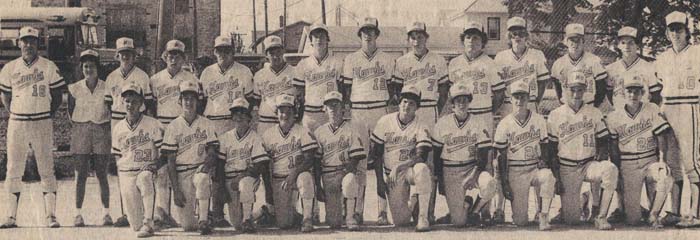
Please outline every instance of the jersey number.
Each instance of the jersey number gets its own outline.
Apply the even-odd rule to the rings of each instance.
[[[150,162],[152,158],[152,152],[149,150],[138,150],[138,149],[134,151],[134,162]]]
[[[656,140],[654,136],[647,138],[642,137],[637,139],[637,150],[640,151],[645,151],[647,150],[656,148]]]
[[[428,79],[428,84],[429,84],[427,88],[428,91],[434,91],[434,88],[436,84],[437,80],[433,79]]]
[[[202,155],[203,155],[205,151],[206,145],[202,144],[200,144],[198,145],[197,154],[201,156]]]
[[[32,95],[34,97],[45,97],[46,95],[46,86],[42,85],[34,85],[32,86],[33,90]]]
[[[289,156],[288,158],[289,166],[288,164],[288,169],[293,169],[298,165],[301,158],[301,156]]]
[[[694,76],[688,76],[687,81],[686,79],[686,84],[684,85],[683,81],[681,81],[678,87],[678,89],[691,89],[691,90],[695,88],[695,82],[696,80]]]
[[[373,82],[374,82],[373,86],[373,90],[386,90],[387,88],[386,81],[383,79],[379,78],[375,78]]]
[[[232,103],[235,99],[242,95],[243,94],[239,91],[233,92],[235,91],[228,91],[228,103]]]
[[[583,147],[590,147],[594,148],[595,146],[595,139],[594,134],[584,134],[582,135],[583,139]]]
[[[538,159],[540,154],[539,151],[539,147],[537,146],[526,146],[524,149],[524,153],[526,161],[527,160],[534,159]]]
[[[474,88],[473,94],[486,94],[488,89],[488,83],[486,82],[475,82],[477,81],[473,82]]]
[[[327,87],[327,89],[326,93],[331,92],[336,90],[336,83],[332,81],[330,81],[326,83]]]

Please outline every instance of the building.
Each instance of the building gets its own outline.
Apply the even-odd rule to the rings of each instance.
[[[269,35],[274,35],[279,37],[283,39],[284,43],[285,53],[291,53],[296,52],[299,48],[300,41],[299,41],[302,36],[304,29],[310,26],[311,24],[307,22],[303,21],[299,21],[286,26],[286,27],[278,29],[274,31],[269,32]],[[255,33],[251,33],[251,39],[254,35],[257,39],[253,39],[253,44],[251,45],[251,49],[255,49],[257,53],[264,53],[262,43],[266,37],[264,31],[258,31]],[[285,30],[284,37],[283,36],[283,29]]]

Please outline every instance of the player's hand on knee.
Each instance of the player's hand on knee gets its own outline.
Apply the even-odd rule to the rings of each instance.
[[[438,188],[439,194],[444,195],[445,195],[445,187],[444,178],[440,176],[438,177],[437,178]]]
[[[502,189],[504,197],[505,198],[510,201],[514,200],[513,199],[512,190],[508,183],[502,183]]]
[[[185,206],[186,202],[186,199],[183,192],[178,188],[173,188],[173,193],[174,201],[175,205],[181,208]]]
[[[398,178],[398,169],[397,169],[393,171],[389,174],[389,175],[387,179],[387,183],[386,185],[387,189],[392,188],[397,180]]]
[[[282,189],[287,191],[291,190],[294,185],[295,185],[296,181],[296,176],[294,176],[290,174],[290,175],[287,176],[285,180],[282,184]]]
[[[155,164],[147,164],[149,165],[144,165],[141,169],[141,171],[149,171],[154,174],[156,174],[158,170]]]
[[[565,189],[563,183],[560,181],[556,181],[555,186],[555,193],[559,195],[563,194],[564,192],[565,194]]]
[[[316,190],[316,197],[319,202],[325,202],[326,200],[325,193],[324,189],[320,186],[317,185]]]
[[[473,175],[466,178],[463,182],[463,188],[466,190],[470,190],[478,187],[478,178],[479,174],[473,174]]]

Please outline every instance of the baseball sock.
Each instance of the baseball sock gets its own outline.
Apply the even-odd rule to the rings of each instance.
[[[605,218],[608,214],[609,208],[613,199],[612,198],[615,191],[614,190],[606,189],[602,188],[600,195],[600,203],[599,201],[600,206],[599,211],[597,217]]]
[[[681,199],[681,194],[683,187],[684,182],[685,181],[681,180],[679,181],[675,181],[671,191],[672,203],[672,212],[677,215],[680,215]]]
[[[539,198],[540,201],[538,202],[541,202],[541,207],[540,212],[546,214],[548,214],[551,204],[552,200],[552,198]]]
[[[76,208],[76,216],[79,215],[83,216],[82,215],[82,208]]]
[[[198,202],[199,203],[198,206],[199,217],[199,221],[204,221],[208,220],[208,214],[210,202],[209,199],[199,199]]]
[[[314,199],[312,198],[302,198],[302,202],[303,218],[304,220],[309,219],[311,219],[313,215],[313,205]]]
[[[252,218],[252,212],[253,204],[251,203],[241,203],[242,207],[242,216],[243,220],[247,220]]]
[[[16,219],[17,214],[18,202],[20,198],[20,192],[15,193],[11,194],[11,200],[9,201],[10,205],[10,210],[11,215],[10,216]]]
[[[694,183],[690,185],[691,191],[691,196],[690,215],[696,218],[698,217],[698,203],[700,199],[700,183]]]
[[[103,207],[103,215],[106,216],[106,215],[110,215],[110,209],[107,207]]]
[[[378,211],[379,213],[383,212],[387,212],[387,200],[385,198],[379,197],[378,200]]]
[[[418,194],[419,214],[419,219],[422,218],[428,218],[429,211],[430,199],[431,198],[430,193],[426,193],[428,194]]]
[[[47,216],[55,216],[56,198],[56,193],[54,192],[46,192],[45,191],[44,196],[46,211]]]

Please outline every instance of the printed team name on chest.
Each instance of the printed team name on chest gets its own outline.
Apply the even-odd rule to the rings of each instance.
[[[325,152],[330,153],[337,151],[345,150],[350,148],[351,143],[350,142],[350,138],[343,135],[339,137],[337,141],[335,141],[329,142],[324,145],[324,148]]]
[[[449,133],[444,136],[445,141],[445,145],[453,145],[472,144],[476,144],[478,140],[477,134],[472,132],[473,131],[469,130],[466,133],[462,134]]]
[[[473,80],[480,80],[485,78],[486,76],[483,68],[479,68],[479,69],[470,70],[456,71],[458,78],[462,79]]]
[[[398,135],[397,136],[395,132],[387,132],[389,133],[385,133],[385,143],[388,144],[398,144],[413,143],[417,142],[415,136],[411,135],[410,136],[404,135]]]
[[[166,99],[173,97],[179,97],[179,88],[176,84],[172,86],[160,86],[156,88],[157,94],[158,92],[159,103],[163,103]]]
[[[205,140],[208,136],[206,130],[203,130],[199,128],[195,128],[197,129],[192,133],[187,135],[181,134],[177,135],[176,138],[177,142],[181,145],[187,145]]]
[[[637,136],[652,128],[653,127],[652,118],[645,118],[637,122],[628,126],[628,124],[624,124],[615,128],[615,130],[618,134],[621,142],[625,139]]]
[[[265,94],[269,96],[275,96],[283,91],[293,87],[292,83],[291,82],[287,76],[280,78],[279,81],[274,82],[270,81],[267,81],[261,84],[264,86],[260,89],[264,89]]]
[[[501,69],[502,70],[496,73],[504,80],[512,80],[519,77],[528,76],[535,73],[536,72],[534,64],[530,64],[529,61],[525,61],[523,65],[519,67],[514,68],[511,66],[506,66]]]
[[[379,62],[375,62],[374,65],[366,68],[362,66],[354,67],[353,70],[353,76],[357,79],[368,79],[370,78],[384,76],[386,73],[385,67],[381,64]]]
[[[408,79],[412,79],[423,78],[433,76],[436,74],[437,70],[435,64],[427,63],[424,66],[420,67],[410,67],[403,71],[403,74],[408,81]]]
[[[19,80],[15,82],[15,84],[19,90],[33,84],[44,80],[44,72],[39,70],[35,68],[34,70],[33,68],[33,72],[25,74],[19,73],[20,74]]]
[[[273,144],[271,150],[272,148],[272,154],[278,157],[280,157],[290,153],[296,152],[296,151],[301,149],[301,139],[294,136],[290,138],[289,142],[282,144]]]
[[[144,132],[144,130],[140,129],[137,134],[129,136],[125,139],[125,145],[131,149],[135,149],[136,147],[140,146],[149,142],[151,142],[150,133],[148,132]]]
[[[571,123],[567,121],[559,125],[560,138],[565,138],[569,136],[570,135],[578,134],[584,131],[593,129],[594,128],[593,119],[589,119],[588,117],[584,116],[581,120],[582,121],[578,121]]]
[[[312,83],[323,82],[326,80],[335,80],[339,76],[339,72],[335,69],[328,67],[321,71],[307,71],[303,74],[305,78],[305,80]]]
[[[238,78],[234,79],[232,78],[234,77],[229,77],[228,81],[224,81],[214,82],[208,85],[207,92],[208,92],[212,95],[216,95],[221,94],[221,93],[230,89],[234,89],[239,87],[240,86]]]
[[[247,143],[240,148],[232,148],[229,152],[228,154],[229,158],[237,158],[243,160],[244,160],[251,157],[252,153],[252,146],[248,143]]]
[[[515,134],[515,132],[509,134],[508,138],[510,143],[513,145],[517,145],[526,144],[540,139],[541,133],[541,129],[539,129],[534,126],[530,126],[530,127],[529,131],[520,133],[519,134]]]

